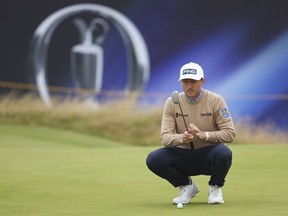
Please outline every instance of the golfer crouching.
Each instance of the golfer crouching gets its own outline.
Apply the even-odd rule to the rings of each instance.
[[[185,204],[190,203],[190,199],[194,197],[200,191],[191,177],[199,175],[206,175],[210,176],[208,192],[208,204],[220,204],[224,203],[222,188],[225,182],[225,178],[232,164],[232,152],[225,143],[229,143],[233,142],[236,136],[233,121],[223,97],[202,87],[205,81],[203,69],[197,64],[192,62],[181,66],[179,82],[180,80],[183,91],[178,94],[177,103],[174,102],[170,96],[166,101],[163,111],[160,140],[164,147],[151,152],[146,159],[146,163],[149,169],[155,174],[171,183],[175,187],[179,187],[179,196],[173,199],[172,203],[176,204],[180,203]]]

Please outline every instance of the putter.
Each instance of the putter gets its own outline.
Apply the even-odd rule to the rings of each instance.
[[[173,91],[171,97],[174,104],[178,104],[180,109],[181,113],[185,126],[187,132],[189,133],[188,130],[187,124],[183,114],[182,108],[180,104],[178,93],[178,91]],[[192,141],[191,140],[190,145],[191,149],[194,150],[194,145]]]
[[[182,108],[179,101],[178,91],[173,91],[171,97],[174,104],[178,104],[180,109],[181,113],[185,126],[187,133],[188,131],[188,129],[186,121],[183,114]]]

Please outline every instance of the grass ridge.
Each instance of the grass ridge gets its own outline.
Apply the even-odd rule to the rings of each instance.
[[[140,106],[134,98],[97,103],[81,99],[61,98],[53,98],[54,102],[54,108],[50,109],[46,108],[38,96],[31,94],[27,94],[23,96],[18,96],[14,94],[10,94],[0,97],[0,123],[5,124],[16,124],[40,126],[45,126],[53,128],[65,129],[89,135],[96,136],[134,145],[143,146],[156,146],[160,145],[159,137],[162,114],[162,107],[158,106],[153,106],[142,103]],[[237,136],[234,142],[236,144],[240,143],[243,144],[255,143],[259,144],[268,143],[288,143],[288,135],[287,131],[278,129],[273,123],[257,124],[250,118],[241,118],[235,124]]]

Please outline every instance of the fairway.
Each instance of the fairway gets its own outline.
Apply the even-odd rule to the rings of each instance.
[[[178,209],[170,203],[179,191],[153,174],[146,168],[145,160],[148,153],[158,147],[136,147],[91,136],[63,130],[40,127],[8,125],[0,125],[0,216],[56,216],[60,215],[83,216],[121,215],[125,216],[152,215],[192,215],[223,216],[227,215],[275,216],[288,214],[288,171],[288,145],[230,145],[233,152],[233,165],[227,177],[223,193],[225,201],[224,205],[207,205],[208,176],[198,176],[193,178],[201,191],[189,205],[185,205],[183,209]]]

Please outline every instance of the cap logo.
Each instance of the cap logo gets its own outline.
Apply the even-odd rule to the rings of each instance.
[[[183,73],[182,71],[183,75],[192,74],[196,75],[197,74],[197,70],[195,69],[185,69],[184,71],[183,69]]]

